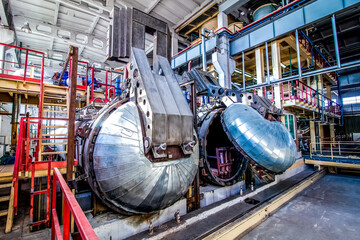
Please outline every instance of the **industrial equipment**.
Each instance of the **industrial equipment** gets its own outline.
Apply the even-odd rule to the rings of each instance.
[[[124,214],[144,214],[165,208],[184,196],[193,180],[197,170],[199,156],[197,139],[193,125],[193,115],[183,95],[172,70],[166,58],[158,55],[152,72],[143,49],[132,48],[130,65],[130,95],[125,99],[117,99],[100,110],[93,119],[85,117],[77,131],[80,144],[80,150],[79,159],[86,179],[93,191],[109,208]]]
[[[212,75],[198,70],[193,70],[183,75],[184,82],[192,78],[195,79],[198,93],[213,97],[213,103],[200,107],[198,116],[199,118],[198,126],[199,132],[201,159],[200,163],[201,175],[207,181],[220,186],[231,185],[235,183],[241,179],[249,162],[263,170],[276,174],[284,172],[287,169],[295,162],[296,149],[296,145],[290,133],[280,121],[281,110],[276,108],[272,102],[266,98],[260,97],[253,93],[233,90],[223,90]]]

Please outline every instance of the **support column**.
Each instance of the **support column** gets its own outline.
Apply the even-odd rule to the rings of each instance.
[[[327,97],[328,98],[331,100],[332,99],[331,86],[332,85],[328,84],[326,85]]]
[[[68,110],[69,117],[68,130],[68,138],[67,159],[67,167],[66,180],[69,181],[73,179],[75,151],[75,126],[76,104],[76,83],[77,79],[78,59],[78,48],[71,46],[69,51],[72,57],[70,82],[69,95],[68,101],[69,99]]]
[[[313,151],[314,150],[316,149],[315,145],[316,141],[316,136],[315,123],[314,121],[310,121],[310,147]]]
[[[271,44],[272,62],[272,70],[274,79],[281,79],[282,77],[281,61],[280,48],[279,44],[277,41],[273,41]],[[280,109],[282,108],[281,95],[280,89],[280,85],[279,84],[275,84],[274,87],[274,98],[275,106]]]
[[[256,72],[257,84],[265,83],[264,82],[264,51],[261,47],[255,49],[255,54],[256,68]],[[261,87],[258,91],[258,95],[262,97],[264,96],[262,88]]]
[[[218,28],[225,27],[227,28],[228,26],[228,18],[227,14],[226,14],[223,12],[219,12],[217,16],[217,18]]]
[[[21,97],[19,94],[15,93],[13,96],[12,116],[12,120],[11,125],[12,125],[11,130],[11,146],[12,150],[16,150],[17,141],[18,133],[19,120],[20,110]]]
[[[235,69],[236,65],[235,61],[231,58],[230,53],[229,44],[229,40],[227,36],[221,36],[217,41],[217,48],[221,51],[212,53],[212,61],[215,68],[219,76],[219,83],[223,88],[228,89],[232,89],[231,76]],[[224,27],[228,27],[228,18],[226,14],[222,12],[220,12],[217,17],[218,23],[218,28]]]
[[[178,53],[178,40],[177,35],[176,33],[172,33],[171,40],[171,56],[173,56]]]

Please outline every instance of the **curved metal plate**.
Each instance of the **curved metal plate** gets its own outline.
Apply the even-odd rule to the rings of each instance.
[[[224,145],[227,141],[232,148],[233,144],[228,140],[227,134],[222,131],[222,127],[220,121],[220,117],[225,108],[219,108],[213,110],[205,115],[202,120],[199,130],[200,148],[200,152],[203,159],[203,164],[200,168],[201,175],[204,180],[216,185],[225,186],[234,184],[240,180],[244,173],[248,164],[248,160],[239,153],[237,149],[236,150],[238,156],[233,158],[233,163],[231,167],[234,171],[233,176],[229,178],[215,175],[211,169],[211,165],[208,158],[208,153],[209,135],[215,136],[214,140],[215,140],[219,147]],[[218,124],[219,128],[213,128],[214,124]],[[211,147],[209,148],[214,148],[213,143],[210,143]],[[220,129],[221,132],[215,131]]]
[[[296,145],[290,133],[282,123],[274,121],[272,122],[265,119],[255,110],[245,104],[234,103],[225,110],[222,116],[222,122],[225,130],[231,140],[238,149],[244,153],[251,159],[266,169],[276,173],[281,173],[290,167],[296,161]]]
[[[136,105],[132,102],[128,102],[116,109],[101,125],[101,129],[97,136],[93,154],[93,169],[98,189],[102,198],[111,204],[120,209],[133,213],[142,214],[151,212],[165,208],[172,204],[182,197],[187,191],[195,176],[198,165],[199,156],[198,143],[194,149],[194,153],[190,157],[164,162],[151,162],[144,156],[143,138],[139,113]]]

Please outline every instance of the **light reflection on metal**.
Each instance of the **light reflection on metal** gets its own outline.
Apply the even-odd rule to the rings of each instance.
[[[196,173],[198,165],[198,144],[195,145],[194,152],[190,156],[171,161],[155,162],[151,162],[145,155],[144,150],[143,137],[139,113],[137,106],[133,102],[129,102],[122,105],[118,108],[109,112],[104,112],[105,115],[109,113],[111,114],[102,121],[102,115],[92,125],[100,128],[95,141],[93,153],[84,159],[85,163],[85,171],[92,177],[92,183],[90,184],[94,191],[107,205],[118,212],[127,213],[144,214],[165,208],[172,204],[183,196],[192,182]],[[91,149],[88,144],[85,148]]]
[[[283,172],[291,166],[295,162],[297,149],[294,141],[290,133],[281,122],[265,120],[255,109],[243,104],[236,103],[229,106],[224,112],[222,118],[223,125],[228,136],[232,142],[241,152],[259,165],[268,170],[275,173],[279,173]]]

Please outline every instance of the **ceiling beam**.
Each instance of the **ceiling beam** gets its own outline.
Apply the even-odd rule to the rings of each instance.
[[[87,0],[88,2],[88,3],[83,2],[79,3],[81,4],[76,4],[72,1],[68,0],[55,0],[65,6],[72,8],[79,11],[87,13],[91,15],[97,16],[107,21],[110,21],[110,12],[106,11],[106,12],[103,11],[99,12],[98,9],[94,8],[91,7],[90,4],[87,4],[90,2],[95,2],[91,0]],[[107,9],[107,8],[108,7],[104,8]]]
[[[219,12],[224,12],[225,14],[229,14],[245,4],[251,0],[228,0],[223,3],[219,5]]]
[[[96,27],[99,21],[100,17],[97,16],[93,22],[92,23],[89,30],[89,34],[92,34]]]
[[[148,3],[148,7],[145,9],[145,13],[150,13],[158,4],[158,2],[159,4],[161,0],[153,0]]]
[[[55,4],[54,17],[54,25],[57,25],[58,17],[60,6],[60,2],[56,2]]]
[[[210,8],[216,4],[217,3],[213,0],[206,0],[202,2],[200,6],[195,8],[192,12],[187,15],[174,26],[175,31],[178,32],[182,29],[188,24],[205,12]]]
[[[91,34],[86,34],[82,32],[78,32],[61,27],[60,27],[33,19],[27,18],[28,21],[31,29],[32,29],[32,33],[30,34],[34,34],[47,37],[54,38],[63,42],[67,44],[70,44],[78,47],[83,46],[94,49],[98,51],[100,50],[104,52],[105,55],[106,45],[106,38],[104,38],[96,37]],[[76,37],[78,34],[87,36],[87,43],[83,43],[76,40]],[[47,32],[39,31],[38,28],[39,24],[51,28],[51,33]],[[69,32],[70,33],[70,37],[68,38],[64,38],[64,37],[57,35],[60,30]],[[94,42],[96,40],[102,42],[102,47],[95,47]],[[17,30],[21,32],[21,24],[17,24]]]

